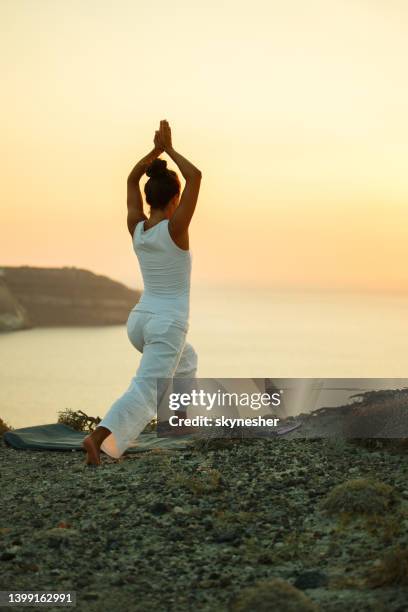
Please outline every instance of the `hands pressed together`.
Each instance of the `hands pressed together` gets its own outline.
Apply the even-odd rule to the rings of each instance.
[[[155,148],[160,154],[167,151],[172,148],[172,143],[171,130],[169,124],[166,120],[160,120],[160,128],[155,132],[154,141]]]
[[[155,131],[154,142],[154,148],[138,162],[131,172],[128,178],[128,183],[138,183],[151,163],[165,151],[177,165],[185,179],[194,179],[195,182],[198,176],[201,180],[201,171],[178,152],[174,150],[172,143],[172,136],[170,127],[167,120],[160,120],[160,129]]]
[[[167,120],[162,120],[160,123],[160,129],[155,132],[154,141],[154,148],[138,162],[128,177],[128,181],[139,181],[149,165],[155,159],[164,152],[168,152],[173,151],[172,146],[171,130]]]

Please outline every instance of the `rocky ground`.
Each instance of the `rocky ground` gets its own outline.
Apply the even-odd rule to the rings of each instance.
[[[212,441],[181,451],[139,453],[116,462],[104,457],[101,468],[85,467],[82,452],[17,451],[0,444],[1,503],[0,516],[0,581],[2,590],[77,590],[77,610],[207,611],[320,610],[330,612],[403,611],[408,600],[408,490],[406,453],[383,450],[369,450],[349,442],[337,440],[258,440]]]

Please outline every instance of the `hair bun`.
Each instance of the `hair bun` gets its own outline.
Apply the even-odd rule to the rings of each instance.
[[[167,171],[167,161],[163,159],[157,158],[150,164],[146,171],[147,176],[154,178],[165,175]]]

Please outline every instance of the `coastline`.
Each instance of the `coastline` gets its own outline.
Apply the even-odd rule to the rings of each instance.
[[[27,266],[19,267],[0,267],[0,332],[16,331],[30,328],[66,326],[70,327],[97,326],[124,324],[132,307],[138,302],[141,292],[130,288],[105,276],[95,274],[89,271],[73,267],[55,268],[39,268]]]

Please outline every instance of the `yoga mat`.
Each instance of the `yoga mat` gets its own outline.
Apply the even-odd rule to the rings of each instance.
[[[56,423],[29,427],[12,430],[4,433],[3,438],[6,445],[18,450],[83,451],[81,444],[87,433],[78,431],[64,424]],[[137,440],[137,445],[128,448],[124,454],[148,451],[154,449],[161,449],[182,450],[187,448],[194,438],[192,435],[161,437],[157,437],[156,433],[141,433]],[[300,424],[278,427],[275,436],[284,435],[297,428],[301,425]]]
[[[54,424],[48,424],[17,429],[3,433],[3,439],[7,445],[19,450],[36,450],[69,451],[83,450],[81,444],[87,433],[78,431],[63,424],[58,423]],[[187,448],[192,439],[191,435],[172,437],[160,438],[154,433],[142,433],[137,440],[137,446],[131,447],[126,450],[125,454],[146,451],[159,448],[162,449],[178,449],[182,450]]]

